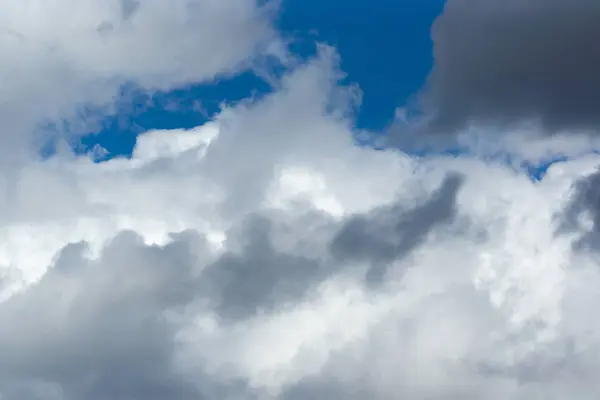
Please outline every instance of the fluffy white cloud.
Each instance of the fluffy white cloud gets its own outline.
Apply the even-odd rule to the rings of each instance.
[[[4,122],[0,134],[3,160],[10,156],[11,163],[31,142],[31,132],[36,125],[49,120],[66,119],[78,134],[83,107],[94,107],[110,112],[121,84],[134,84],[148,90],[166,90],[192,83],[210,81],[220,76],[229,75],[254,66],[262,56],[285,57],[285,52],[271,24],[276,10],[271,2],[259,7],[256,0],[233,0],[229,1],[199,0],[28,0],[3,2],[0,6],[0,59],[0,119]]]
[[[598,259],[598,155],[553,165],[542,182],[532,182],[524,173],[506,164],[484,161],[490,153],[460,158],[441,156],[415,158],[396,150],[379,151],[355,146],[350,114],[357,98],[354,90],[340,85],[337,54],[324,46],[316,57],[285,75],[272,95],[225,109],[211,122],[188,131],[154,131],[140,136],[132,159],[115,159],[97,164],[86,158],[60,154],[46,161],[29,160],[2,172],[0,228],[0,394],[4,400],[23,399],[333,399],[596,399],[600,393],[600,328],[593,307],[600,301]],[[249,44],[229,44],[237,23],[257,23],[252,2],[175,1],[168,9],[159,1],[139,3],[138,34],[112,20],[99,33],[125,35],[123,42],[92,41],[83,47],[68,34],[119,15],[107,2],[44,2],[33,1],[1,6],[12,12],[60,10],[67,4],[95,21],[61,23],[44,16],[38,37],[55,42],[86,77],[102,75],[105,67],[151,86],[208,78],[218,72],[233,70],[253,53]],[[225,46],[238,46],[214,68],[188,50],[189,41],[172,48],[169,35],[206,37],[205,29],[223,32]],[[31,89],[48,101],[67,92],[49,64],[49,75],[31,82]],[[537,138],[518,150],[509,142],[496,145],[524,157],[554,148],[550,139]],[[182,56],[146,68],[142,64],[162,45]],[[194,18],[193,5],[206,8],[196,16],[216,25],[173,23],[173,17]],[[90,99],[80,86],[63,105],[67,109]],[[130,54],[128,38],[147,44],[147,53]],[[41,49],[32,47],[21,54],[41,58]],[[158,38],[154,45],[143,40],[149,31]],[[95,66],[100,53],[108,60],[103,67]],[[25,107],[23,115],[41,117]],[[184,5],[192,7],[187,14],[179,13]]]

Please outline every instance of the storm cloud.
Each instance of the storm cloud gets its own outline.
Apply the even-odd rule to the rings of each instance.
[[[422,105],[431,118],[431,129],[438,131],[459,130],[471,123],[491,124],[505,127],[520,123],[533,121],[540,124],[547,132],[594,129],[600,125],[600,47],[596,44],[600,33],[600,2],[589,0],[525,0],[448,0],[445,9],[432,28],[432,37],[434,44],[434,66],[421,97]]]

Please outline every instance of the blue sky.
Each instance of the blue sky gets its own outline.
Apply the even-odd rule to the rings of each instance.
[[[443,0],[429,0],[421,2],[384,0],[375,3],[363,0],[349,0],[340,5],[340,1],[328,0],[283,0],[277,26],[283,34],[293,40],[293,49],[300,57],[308,57],[314,53],[316,41],[334,45],[341,57],[341,68],[347,75],[347,82],[356,84],[361,88],[363,96],[361,106],[356,117],[357,127],[377,131],[382,129],[392,120],[395,108],[404,104],[423,84],[432,65],[432,47],[430,35],[431,24],[443,8]],[[101,131],[87,136],[75,146],[80,153],[88,151],[98,144],[110,151],[109,157],[129,154],[134,146],[136,135],[151,129],[191,128],[205,122],[210,115],[218,110],[219,103],[223,101],[232,102],[246,98],[251,94],[258,95],[266,93],[270,90],[269,85],[251,73],[244,73],[230,79],[221,80],[209,85],[192,86],[173,92],[148,94],[129,88],[124,88],[116,116],[103,118]],[[198,103],[202,105],[200,113]]]
[[[288,38],[295,56],[307,58],[315,53],[317,43],[325,43],[333,46],[340,55],[342,71],[347,75],[345,83],[357,85],[361,89],[362,103],[355,116],[355,127],[378,133],[391,123],[396,108],[406,105],[423,86],[433,65],[431,26],[443,10],[445,0],[429,0],[420,2],[404,0],[397,1],[383,0],[375,2],[362,0],[347,0],[342,8],[337,0],[282,0],[276,25],[282,36]],[[116,115],[100,116],[101,127],[71,145],[77,153],[88,153],[98,144],[109,152],[98,160],[131,155],[138,135],[149,130],[162,129],[192,128],[202,124],[218,111],[222,102],[232,103],[253,96],[260,96],[271,91],[270,85],[251,72],[244,72],[230,78],[223,78],[209,84],[204,83],[169,92],[147,93],[134,87],[124,87],[118,99]],[[566,159],[562,156],[545,160],[539,164],[524,163],[521,168],[534,180],[541,179],[550,165]],[[50,143],[45,150],[52,155],[55,143]],[[463,154],[462,150],[452,149],[444,154]]]

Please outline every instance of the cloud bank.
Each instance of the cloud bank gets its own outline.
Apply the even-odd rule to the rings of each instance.
[[[589,155],[551,166],[543,180],[535,183],[517,167],[485,157],[487,149],[466,158],[437,155],[418,158],[394,149],[381,151],[356,146],[352,115],[357,98],[355,89],[342,85],[336,50],[322,46],[315,57],[287,71],[271,95],[226,107],[214,120],[190,130],[152,131],[139,136],[133,156],[99,163],[64,152],[44,161],[34,157],[9,158],[1,172],[0,247],[0,397],[7,400],[148,399],[499,399],[597,399],[600,394],[600,330],[593,307],[600,301],[598,259],[598,155]],[[86,82],[106,68],[105,89],[125,76],[151,87],[203,80],[244,67],[245,61],[262,55],[262,40],[278,42],[253,1],[238,1],[235,10],[221,1],[176,1],[167,9],[152,0],[118,9],[118,3],[57,1],[0,6],[19,15],[28,11],[47,23],[59,12],[89,12],[77,30],[57,19],[49,37],[60,50],[61,65],[76,65]],[[78,87],[72,92],[51,64],[30,66],[47,74],[10,80],[10,94],[23,101],[3,103],[4,139],[23,155],[34,152],[13,129],[45,116],[45,104],[60,104],[67,113],[88,101],[111,100]],[[79,34],[105,20],[100,11],[129,21],[138,11],[140,31],[126,27],[127,35],[142,53],[129,52],[127,40],[110,45],[92,35],[100,47],[76,46]],[[557,147],[553,139],[537,137],[516,145],[507,138],[494,146],[526,160]],[[188,46],[210,49],[218,33],[227,35],[214,54],[189,51]],[[45,60],[47,48],[33,47],[16,54]],[[148,66],[143,57],[159,58],[162,43],[173,57]],[[205,24],[184,22],[203,17]],[[68,52],[76,48],[91,54]],[[147,42],[148,32],[158,37]]]

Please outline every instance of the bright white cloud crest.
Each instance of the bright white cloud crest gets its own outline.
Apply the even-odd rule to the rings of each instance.
[[[227,108],[212,121],[189,131],[154,131],[140,136],[132,158],[95,163],[86,158],[60,154],[44,162],[31,159],[5,165],[3,171],[0,239],[0,394],[2,399],[308,399],[597,399],[600,394],[600,330],[593,307],[599,302],[597,155],[553,165],[541,182],[533,182],[519,170],[478,157],[412,157],[400,151],[379,151],[355,146],[349,113],[356,99],[354,91],[340,85],[335,51],[322,47],[317,57],[287,73],[270,96]],[[170,87],[235,71],[278,40],[252,0],[145,2],[29,0],[0,5],[5,32],[0,43],[2,90],[3,139],[18,152],[28,142],[12,138],[45,114],[50,103],[66,113],[89,101],[110,104],[112,84],[132,79],[146,87]],[[527,140],[537,154],[554,143]],[[88,97],[95,84],[108,95]]]

